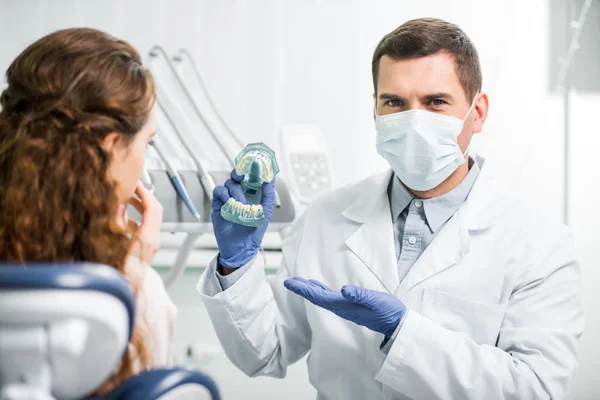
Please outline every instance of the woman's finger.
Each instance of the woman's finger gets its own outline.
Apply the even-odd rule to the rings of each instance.
[[[139,228],[139,224],[135,221],[131,219],[128,219],[127,221],[127,225],[129,229],[130,230],[134,233],[136,233],[137,232]]]
[[[124,215],[124,210],[126,210],[126,206],[123,204],[119,204],[117,208],[116,217],[116,221],[120,228],[123,229],[126,227]]]
[[[148,205],[151,201],[153,196],[152,195],[148,189],[146,189],[141,181],[138,181],[135,192],[139,197],[144,207],[147,207]]]
[[[141,204],[143,211],[141,211],[143,224],[145,224],[151,220],[153,225],[155,225],[157,221],[159,226],[162,219],[162,206],[154,196],[145,188],[141,182],[138,182],[135,193],[139,196]]]
[[[132,240],[131,242],[131,246],[129,250],[129,255],[137,256],[137,257],[141,259],[140,255],[141,251],[141,247],[139,242],[135,240]]]
[[[160,242],[160,228],[163,211],[162,206],[154,196],[139,182],[135,192],[139,197],[139,199],[134,197],[130,198],[130,204],[133,205],[140,214],[142,218],[141,222],[135,230],[136,233],[135,238],[139,258],[144,262],[150,264],[159,248]]]
[[[144,212],[144,206],[141,200],[135,197],[131,197],[128,203],[134,207],[138,212],[141,216]]]

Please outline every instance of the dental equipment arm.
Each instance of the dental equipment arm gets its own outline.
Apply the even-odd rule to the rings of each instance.
[[[208,92],[203,82],[196,64],[188,51],[182,48],[176,54],[173,58],[173,61],[181,65],[185,60],[191,65],[196,82],[201,87],[201,92],[205,94],[204,98],[207,107],[215,118],[211,118],[201,111],[194,98],[183,82],[181,77],[176,68],[170,62],[169,65],[174,71],[186,93],[186,96],[190,101],[197,114],[202,120],[208,128],[209,133],[213,136],[213,138],[219,145],[223,153],[227,154],[229,159],[232,160],[236,150],[226,149],[215,133],[217,131],[222,131],[230,137],[240,149],[244,147],[242,142],[239,138],[228,126],[222,117],[218,112],[213,102],[207,94]],[[156,56],[160,53],[166,57],[164,50],[156,45],[151,51],[151,55]],[[275,194],[275,208],[281,208],[281,199],[279,194],[276,189]]]
[[[196,220],[200,220],[200,215],[196,209],[188,194],[186,189],[177,171],[166,157],[158,145],[155,138],[151,143],[151,144],[156,151],[160,158],[167,167],[167,172],[172,183],[181,198],[187,207],[190,212],[196,219]]]
[[[191,151],[189,145],[175,124],[171,117],[166,111],[158,98],[157,105],[167,120],[185,149],[191,157],[197,169],[198,174],[206,195],[211,202],[213,198],[213,191],[216,186],[212,177],[208,172],[202,161],[195,152]],[[192,251],[195,243],[202,234],[196,233],[192,233],[187,236],[178,253],[172,268],[163,278],[164,284],[168,287],[178,279],[184,272],[188,258]],[[164,156],[158,155],[164,159]],[[158,147],[154,146],[155,150]]]
[[[204,188],[209,201],[212,201],[213,191],[216,185],[213,179],[204,165],[202,160],[197,155],[190,147],[189,143],[185,139],[185,138],[179,130],[169,114],[165,109],[159,99],[157,99],[157,104],[163,113],[179,139],[191,157],[195,164],[202,184]]]

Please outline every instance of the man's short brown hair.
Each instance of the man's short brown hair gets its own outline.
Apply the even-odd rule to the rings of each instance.
[[[457,25],[436,18],[421,18],[408,21],[383,37],[375,49],[372,61],[372,70],[374,89],[376,94],[380,60],[385,55],[396,60],[424,57],[435,54],[441,51],[445,51],[453,56],[457,75],[467,97],[467,101],[471,101],[482,86],[482,75],[477,51],[468,37]]]

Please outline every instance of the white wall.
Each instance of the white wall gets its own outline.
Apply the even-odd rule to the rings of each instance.
[[[543,162],[551,169],[547,176],[560,176],[560,163],[545,163],[560,156],[560,101],[552,101],[545,93],[547,58],[546,0],[489,2],[484,10],[476,0],[405,2],[394,0],[363,1],[357,0],[314,0],[292,1],[262,0],[203,1],[183,0],[55,0],[0,0],[0,35],[3,39],[0,54],[0,70],[4,70],[12,59],[30,42],[55,29],[73,26],[96,27],[128,40],[145,55],[154,43],[162,44],[171,54],[181,47],[189,48],[199,65],[213,99],[226,120],[243,139],[259,138],[275,143],[277,129],[287,123],[315,123],[320,125],[327,136],[339,184],[344,184],[383,168],[386,164],[375,153],[372,113],[370,62],[372,52],[379,39],[406,19],[427,15],[445,18],[461,25],[478,46],[483,64],[485,90],[491,95],[492,113],[484,133],[476,146],[491,156],[510,154],[511,165],[507,166],[507,176],[518,176],[523,169],[520,161],[528,162],[524,176],[532,182],[531,193],[552,192],[552,180],[530,179],[537,172],[533,166]],[[561,209],[560,196],[551,196],[542,207],[554,215]],[[545,153],[531,152],[539,136],[544,138]]]
[[[599,237],[597,228],[600,224],[600,169],[598,155],[600,147],[600,128],[596,120],[600,106],[600,96],[581,95],[576,93],[572,96],[570,128],[572,134],[570,138],[571,157],[570,186],[569,196],[571,205],[569,209],[571,227],[574,232],[578,254],[584,273],[584,296],[586,312],[586,331],[583,337],[583,352],[580,371],[576,384],[576,394],[582,396],[576,398],[600,398],[600,386],[598,371],[600,371],[600,355],[598,339],[600,332],[600,314],[597,309],[599,302],[598,284],[600,280],[600,269],[598,268],[600,257]]]
[[[274,0],[89,0],[85,1],[67,0],[0,0],[0,70],[5,70],[11,60],[29,43],[54,29],[72,26],[93,26],[128,40],[144,54],[157,42],[171,53],[186,46],[196,59],[215,103],[232,128],[246,141],[261,139],[274,144],[277,129],[287,123],[316,123],[322,127],[331,151],[338,184],[344,184],[384,168],[385,164],[375,153],[372,113],[370,62],[372,53],[380,37],[407,19],[422,16],[437,16],[457,23],[468,33],[479,49],[483,67],[484,87],[491,97],[491,115],[475,148],[506,169],[503,179],[507,187],[523,192],[551,218],[559,219],[562,215],[562,99],[548,94],[548,0],[477,1],[319,0],[278,1]],[[586,280],[584,292],[588,311],[588,329],[583,339],[582,366],[575,389],[575,399],[600,398],[600,384],[594,375],[600,365],[600,351],[595,339],[600,332],[600,319],[592,306],[598,299],[593,283],[600,281],[596,267],[600,254],[595,227],[600,221],[597,158],[594,153],[600,144],[600,137],[591,117],[600,104],[600,98],[575,96],[572,126],[571,219]],[[221,356],[207,367],[221,382],[228,399],[239,395],[268,397],[283,392],[289,398],[310,398],[314,392],[307,385],[304,363],[292,368],[292,379],[268,382],[246,379]],[[180,307],[180,342],[191,340],[190,332],[211,343],[217,343],[213,331],[193,290],[194,273],[189,273],[173,293]]]

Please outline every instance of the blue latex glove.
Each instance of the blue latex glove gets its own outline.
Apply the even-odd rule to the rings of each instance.
[[[316,305],[332,312],[340,317],[377,332],[381,333],[387,338],[391,337],[406,311],[405,305],[396,297],[388,293],[370,290],[352,285],[344,285],[340,292],[334,291],[318,281],[295,277],[285,281],[284,286],[291,291],[305,298]]]
[[[246,203],[246,198],[241,186],[244,176],[238,176],[234,169],[231,174],[231,179],[227,180],[224,185],[215,187],[213,195],[211,218],[214,232],[220,253],[219,258],[219,264],[229,268],[240,268],[256,256],[259,251],[266,230],[272,216],[275,199],[275,179],[262,185],[262,196],[261,201],[264,211],[265,222],[259,227],[249,227],[233,223],[224,219],[220,214],[220,208],[232,197],[239,202]]]

